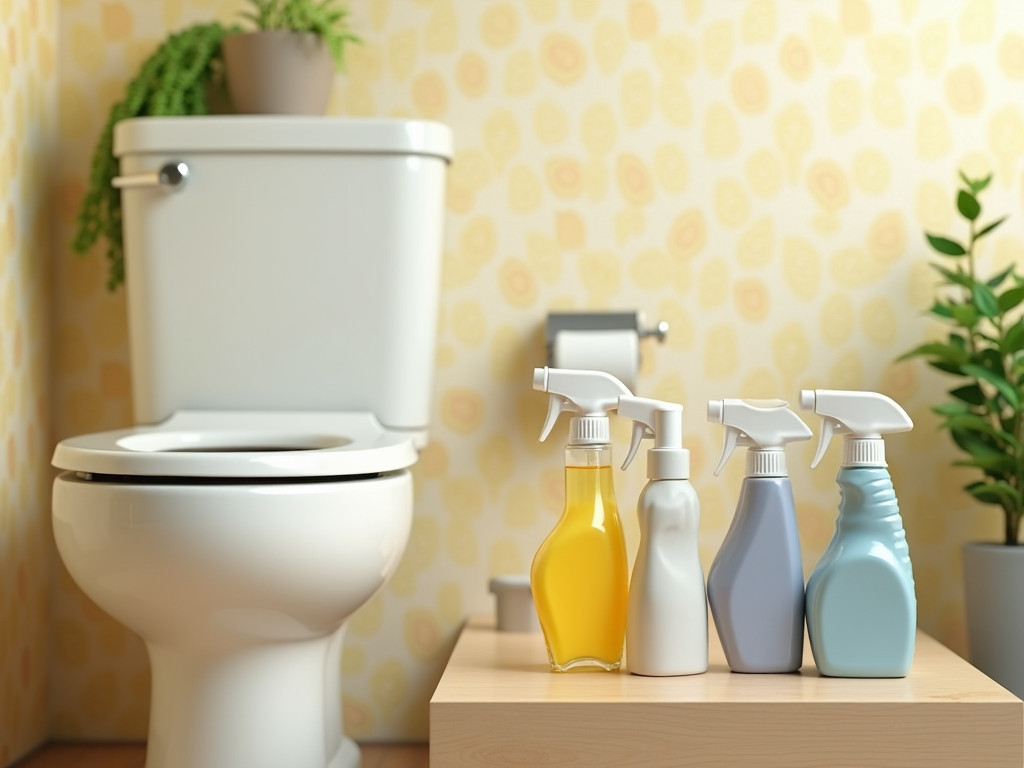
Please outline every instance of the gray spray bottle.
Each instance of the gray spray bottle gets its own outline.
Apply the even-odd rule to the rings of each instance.
[[[715,474],[719,473],[737,445],[748,447],[746,471],[737,508],[728,533],[708,573],[708,599],[726,658],[732,671],[750,673],[786,673],[800,669],[803,655],[804,607],[803,571],[792,490],[786,469],[785,444],[809,439],[813,433],[783,400],[760,401],[731,399],[708,402],[708,421],[722,424],[727,427],[724,449]]]

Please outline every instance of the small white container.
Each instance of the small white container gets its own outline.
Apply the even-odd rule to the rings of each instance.
[[[489,583],[489,591],[496,595],[497,631],[520,632],[537,632],[541,631],[533,599],[528,575],[503,575],[493,577]]]

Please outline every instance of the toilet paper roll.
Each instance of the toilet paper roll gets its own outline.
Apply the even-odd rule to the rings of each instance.
[[[555,337],[552,352],[552,367],[603,371],[616,377],[634,393],[639,363],[639,338],[636,331],[623,329],[600,331],[559,331]]]

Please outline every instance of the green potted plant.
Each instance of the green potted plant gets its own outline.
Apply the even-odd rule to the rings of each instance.
[[[141,116],[188,116],[219,112],[322,114],[326,111],[334,70],[343,67],[345,45],[359,40],[347,29],[347,12],[337,0],[250,0],[255,10],[245,14],[262,32],[246,34],[237,26],[228,28],[219,23],[197,24],[169,36],[143,64],[126,89],[124,98],[113,105],[93,153],[88,187],[79,212],[72,247],[78,254],[88,253],[101,238],[106,239],[108,266],[107,288],[113,292],[124,280],[121,220],[121,192],[111,185],[120,165],[113,154],[113,126],[121,120]],[[315,73],[303,69],[311,55]],[[233,103],[228,103],[224,87],[231,91]]]
[[[953,464],[977,470],[982,476],[964,487],[980,503],[999,506],[1004,514],[1004,543],[968,543],[963,548],[967,618],[972,663],[1019,696],[1024,695],[1024,549],[1018,545],[1024,506],[1024,323],[1021,312],[1024,301],[1024,280],[1013,265],[991,276],[979,277],[976,271],[976,245],[1005,221],[1005,217],[982,224],[979,197],[992,178],[972,179],[961,173],[963,187],[957,191],[957,209],[967,225],[966,241],[925,233],[929,244],[942,260],[933,265],[942,277],[939,295],[929,311],[949,326],[948,337],[923,344],[899,358],[925,358],[930,366],[958,380],[949,392],[950,400],[932,408],[965,458]]]
[[[234,111],[240,113],[324,115],[328,104],[335,70],[342,70],[346,45],[360,40],[347,28],[348,11],[339,0],[249,0],[252,10],[242,14],[257,26],[257,31],[230,35],[222,42],[227,82]]]

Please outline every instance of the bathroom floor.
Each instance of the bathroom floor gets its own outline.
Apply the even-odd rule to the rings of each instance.
[[[51,744],[42,748],[23,761],[17,764],[15,768],[143,768],[145,761],[145,746],[134,744],[112,744],[108,745],[84,744]],[[429,747],[425,744],[401,745],[387,745],[370,744],[362,746],[362,768],[429,768]]]

